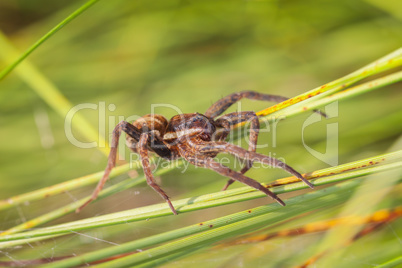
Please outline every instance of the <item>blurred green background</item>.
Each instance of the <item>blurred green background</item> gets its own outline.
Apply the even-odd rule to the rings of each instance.
[[[402,42],[402,2],[392,0],[339,1],[189,1],[166,0],[162,1],[101,1],[62,29],[41,46],[28,59],[75,105],[86,103],[116,105],[115,111],[106,110],[107,137],[121,116],[143,115],[151,112],[151,104],[173,104],[185,113],[196,112],[202,113],[216,100],[235,91],[251,90],[292,97],[345,75],[398,48]],[[0,82],[0,199],[27,192],[102,170],[106,164],[106,156],[96,148],[86,149],[75,147],[66,138],[63,118],[45,103],[14,71]],[[391,86],[339,103],[339,116],[327,122],[339,124],[339,164],[384,153],[401,132],[401,107],[402,95],[400,84]],[[0,29],[21,52],[27,48],[85,1],[2,0],[0,4]],[[307,172],[328,166],[307,152],[301,141],[301,127],[310,112],[279,123],[277,134],[277,146],[259,150],[262,154],[274,153],[300,172]],[[176,170],[163,176],[163,187],[173,200],[219,190],[227,180],[211,171],[190,168],[184,172]],[[160,197],[145,185],[105,199],[88,207],[79,215],[66,216],[69,220],[161,202]],[[93,187],[88,187],[0,213],[0,231],[47,211],[56,208],[89,194]],[[145,233],[159,232],[247,208],[251,206],[250,201],[240,204],[172,217],[161,221],[155,220]],[[322,150],[326,140],[325,123],[321,122],[305,131],[306,142],[315,149]],[[268,181],[287,176],[283,171],[255,169],[247,174],[260,181]],[[88,109],[79,111],[97,130],[99,125],[98,111]],[[259,111],[272,104],[243,100],[241,109]],[[267,132],[261,135],[260,144],[271,143],[273,133]],[[115,239],[123,241],[145,235],[132,230],[129,236]],[[169,118],[177,113],[173,109],[155,110]],[[73,130],[78,139],[86,141],[73,124]],[[267,203],[265,200],[253,201],[253,205]],[[6,67],[5,61],[0,61],[0,70]]]

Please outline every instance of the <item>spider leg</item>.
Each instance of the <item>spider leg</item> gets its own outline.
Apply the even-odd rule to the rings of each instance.
[[[264,193],[279,203],[280,205],[285,206],[285,204],[277,195],[273,193],[263,186],[258,182],[246,176],[239,172],[234,171],[227,167],[215,161],[211,157],[199,156],[196,157],[192,156],[187,156],[186,159],[189,162],[194,165],[199,166],[213,170],[222,175],[243,183],[251,187]]]
[[[155,181],[152,173],[149,161],[148,149],[147,147],[148,141],[150,137],[149,133],[142,133],[138,143],[138,147],[137,150],[141,158],[141,161],[143,168],[145,176],[146,176],[147,184],[160,194],[163,199],[167,202],[170,208],[175,215],[177,215],[177,211],[175,209],[166,193],[165,193]]]
[[[232,105],[237,102],[244,98],[255,100],[257,100],[279,102],[287,100],[288,98],[280,96],[259,93],[254,91],[240,91],[242,92],[233,93],[219,100],[215,103],[206,111],[205,115],[208,117],[214,118],[220,115]]]
[[[219,100],[210,107],[204,114],[208,117],[214,118],[220,115],[232,105],[237,102],[244,98],[255,100],[267,101],[278,102],[282,102],[288,100],[289,98],[281,96],[268,94],[263,94],[258,92],[252,91],[243,91],[231,94]],[[318,110],[313,111],[317,113],[326,118],[328,118],[326,114]]]
[[[230,127],[239,123],[246,121],[250,121],[250,128],[249,144],[248,151],[256,152],[256,148],[260,126],[259,122],[258,117],[254,112],[236,112],[234,113],[230,113],[223,116],[216,120],[216,124],[224,129],[226,135],[222,135],[225,137],[220,140],[224,140],[230,131]],[[240,173],[244,174],[252,167],[253,161],[248,159],[245,166],[241,169]],[[222,190],[225,190],[236,180],[230,179],[223,188]]]
[[[139,140],[141,133],[138,129],[126,121],[122,121],[115,127],[113,131],[112,138],[111,149],[108,158],[108,162],[103,176],[96,187],[91,196],[90,199],[78,208],[76,209],[76,213],[79,213],[83,208],[96,199],[100,191],[103,189],[104,185],[108,179],[111,171],[115,166],[116,162],[117,149],[120,135],[121,135],[121,130],[125,132],[130,136],[137,140]]]
[[[196,149],[200,154],[211,153],[228,153],[233,155],[239,158],[244,159],[255,161],[269,165],[274,167],[278,167],[297,177],[305,183],[311,188],[314,186],[299,173],[292,168],[281,161],[275,158],[252,152],[226,142],[219,141],[217,142],[210,142],[206,144],[197,146]]]

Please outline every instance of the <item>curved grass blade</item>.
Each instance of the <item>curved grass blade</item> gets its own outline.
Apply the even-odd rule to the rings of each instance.
[[[0,81],[8,74],[19,64],[26,58],[36,49],[48,39],[63,27],[70,22],[89,8],[97,2],[100,0],[89,0],[83,5],[58,24],[56,26],[43,36],[29,48],[16,60],[2,71],[0,73]]]
[[[28,61],[20,63],[19,68],[16,69],[17,74],[57,113],[66,121],[67,119],[71,120],[74,115],[74,125],[85,138],[89,141],[97,141],[97,148],[106,155],[109,153],[108,144],[104,137],[102,137],[99,133],[80,113],[76,113],[77,109],[65,97],[55,85],[50,81],[36,68]],[[6,57],[17,54],[16,49],[10,44],[5,36],[0,33],[0,56]],[[70,128],[73,126],[66,126]]]
[[[402,80],[402,71],[396,73],[388,75],[378,79],[371,81],[365,83],[345,90],[340,92],[323,98],[299,107],[296,107],[289,109],[290,111],[285,110],[282,112],[277,111],[275,114],[275,117],[286,116],[286,118],[299,114],[304,111],[314,110],[318,108],[322,107],[328,104],[339,100],[343,100],[363,94],[373,90],[378,89],[391,84],[399,82]]]
[[[258,116],[265,116],[271,114],[275,112],[283,109],[287,107],[321,94],[320,98],[322,97],[342,89],[344,89],[348,86],[370,76],[395,68],[402,65],[402,48],[399,49],[368,65],[343,77],[338,79],[319,87],[275,105],[268,108],[257,113]]]
[[[402,256],[398,256],[400,257],[397,257],[393,259],[381,264],[375,267],[380,268],[388,268],[397,267],[402,264]]]

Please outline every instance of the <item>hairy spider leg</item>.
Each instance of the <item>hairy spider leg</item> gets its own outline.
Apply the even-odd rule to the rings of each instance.
[[[216,102],[206,111],[205,115],[209,117],[214,118],[220,115],[232,105],[237,102],[244,98],[255,100],[277,102],[282,102],[288,100],[289,98],[281,96],[261,93],[254,91],[242,91],[240,92],[233,93],[221,99]],[[318,110],[313,110],[314,112],[319,114],[325,118],[329,118],[325,113]]]
[[[287,100],[288,98],[280,96],[268,94],[263,94],[258,92],[252,91],[242,91],[240,92],[233,93],[219,100],[215,103],[206,111],[205,115],[209,117],[214,118],[220,115],[232,105],[237,102],[244,98],[255,100],[267,101],[276,102],[281,102]]]
[[[103,189],[104,185],[108,179],[111,171],[116,165],[116,161],[117,149],[121,132],[122,131],[126,132],[129,135],[135,139],[139,141],[141,133],[136,127],[125,121],[122,121],[113,129],[111,148],[108,158],[108,162],[104,174],[102,178],[93,192],[89,200],[75,210],[78,213],[86,206],[94,200],[96,199],[100,191]]]
[[[289,98],[281,96],[261,93],[253,91],[243,91],[239,92],[233,93],[221,99],[216,102],[206,111],[205,115],[209,117],[214,118],[220,115],[232,105],[237,102],[244,98],[255,100],[277,102],[282,102],[288,100]],[[258,137],[259,127],[259,121],[258,123],[258,129],[254,127],[254,132],[252,126],[250,126],[250,134],[249,151],[255,151],[250,147],[256,147]],[[252,162],[248,161],[246,165],[241,171],[243,174],[249,170],[252,166]],[[222,190],[226,190],[234,181],[230,178]],[[324,113],[319,110],[312,110],[325,118],[329,117]],[[255,143],[253,146],[251,136],[255,136]],[[254,119],[250,122],[253,123]],[[224,118],[225,116],[221,117]]]
[[[149,161],[148,148],[147,149],[148,144],[147,144],[150,136],[149,133],[142,133],[139,141],[137,144],[137,150],[141,158],[141,161],[145,176],[146,176],[147,184],[160,194],[163,199],[167,202],[170,208],[175,215],[177,215],[177,212],[171,202],[168,196],[160,187],[155,181],[152,173]]]
[[[285,203],[275,194],[263,186],[258,182],[250,178],[239,172],[232,170],[228,167],[221,164],[217,162],[210,157],[206,156],[201,156],[197,155],[197,156],[186,154],[185,149],[180,148],[183,150],[183,154],[186,160],[192,164],[198,166],[210,169],[222,175],[230,178],[234,180],[238,181],[251,187],[264,193],[279,203],[280,205],[285,206]]]
[[[220,153],[228,153],[242,159],[250,160],[258,162],[272,166],[280,168],[295,176],[301,180],[305,183],[311,188],[314,186],[299,173],[292,168],[281,161],[275,158],[267,156],[253,152],[248,151],[242,148],[223,141],[218,142],[210,142],[203,145],[197,145],[197,151],[201,154],[209,154],[213,152],[217,154]]]
[[[256,148],[258,137],[260,126],[259,122],[258,117],[254,112],[233,112],[235,113],[230,113],[223,116],[217,119],[216,122],[217,126],[222,127],[225,133],[220,141],[223,141],[227,136],[230,131],[231,126],[241,123],[245,121],[250,121],[250,125],[249,130],[250,130],[249,139],[249,144],[248,151],[256,152]],[[241,169],[240,173],[244,174],[251,168],[253,164],[253,160],[248,160],[245,166]],[[236,180],[229,179],[226,184],[221,190],[225,190]]]

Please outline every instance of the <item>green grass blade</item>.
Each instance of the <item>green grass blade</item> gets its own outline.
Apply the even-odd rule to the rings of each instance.
[[[398,256],[400,257],[397,257],[384,263],[377,266],[375,267],[380,268],[385,268],[398,267],[398,265],[402,265],[402,256]]]
[[[73,212],[87,201],[89,197],[85,197],[75,202],[59,208],[54,210],[50,212],[15,226],[1,233],[0,232],[0,236],[8,235],[39,226]],[[110,187],[101,192],[96,200],[92,201],[94,202],[98,201],[106,197],[122,191],[133,187],[144,182],[145,178],[142,176],[132,180],[126,180]],[[159,175],[163,174],[162,169],[158,173]]]
[[[99,265],[97,267],[115,266],[120,267],[130,265],[138,265],[150,261],[191,248],[209,245],[220,240],[239,234],[244,234],[251,231],[254,231],[259,228],[265,227],[310,211],[316,210],[329,205],[342,202],[342,200],[351,193],[346,192],[357,186],[359,181],[355,181],[337,185],[328,188],[296,197],[287,200],[287,205],[286,209],[274,209],[271,207],[278,207],[277,203],[255,208],[253,209],[230,215],[232,220],[227,224],[220,227],[215,227],[215,225],[209,230],[172,242],[110,262]],[[239,219],[239,215],[247,215],[243,219]],[[179,232],[184,230],[175,230]]]
[[[141,265],[137,265],[136,268],[150,268],[157,267],[161,265],[172,261],[173,260],[177,259],[182,258],[200,251],[200,248],[194,247],[196,248],[190,248],[186,250],[171,254],[165,257],[162,257],[145,263]]]
[[[398,151],[391,153],[382,155],[341,165],[336,167],[332,167],[307,174],[305,174],[305,178],[310,180],[327,176],[332,175],[340,174],[347,171],[359,169],[382,163],[388,163],[394,160],[402,158],[402,151]],[[54,211],[45,214],[14,227],[0,234],[2,236],[11,234],[35,227],[72,212],[87,200],[88,197],[60,208]],[[172,201],[176,208],[182,207],[191,204],[201,204],[207,201],[217,200],[255,191],[249,187],[242,187],[236,189],[200,196],[196,198],[189,198],[176,201]],[[120,191],[127,189],[145,181],[144,178],[138,178],[134,180],[130,179],[122,182],[103,190],[98,197],[100,199]],[[128,214],[138,215],[152,211],[155,213],[159,210],[169,215],[169,210],[166,209],[166,205],[163,203],[155,205],[131,210]],[[290,178],[280,179],[272,183],[262,184],[269,187],[273,185],[277,186],[283,184],[291,182],[298,182],[298,180],[288,181],[294,177],[288,177]],[[169,171],[172,168],[158,170],[155,174],[157,175],[161,175]],[[96,222],[100,222],[110,217],[106,215],[105,216],[96,217]],[[39,191],[39,195],[45,195],[49,193]],[[379,166],[378,170],[384,169],[384,166]],[[66,188],[60,187],[59,191],[65,190]],[[79,224],[85,224],[85,220],[79,222]],[[124,170],[116,170],[120,172],[124,172]],[[369,173],[360,173],[364,175]],[[320,183],[318,180],[314,183]],[[101,176],[98,172],[96,175]],[[116,215],[114,217],[122,217]],[[370,174],[370,170],[367,170]],[[277,188],[275,191],[279,191]],[[142,218],[136,219],[141,220]]]
[[[299,114],[304,111],[313,110],[324,106],[335,101],[343,100],[363,94],[373,90],[378,89],[391,84],[399,82],[402,80],[402,71],[396,73],[385,76],[348,89],[312,102],[309,102],[305,105],[293,107],[289,107],[289,109],[279,112],[274,113],[276,117],[282,116],[286,116],[286,118]]]
[[[16,60],[2,71],[0,73],[0,81],[8,74],[19,64],[26,58],[36,49],[48,39],[63,27],[70,22],[89,8],[97,2],[100,0],[89,0],[83,5],[58,24],[47,33],[43,36],[29,48]]]
[[[5,231],[0,234],[0,236],[16,233],[28,229],[33,228],[63,216],[70,213],[75,212],[76,209],[80,207],[87,201],[89,197],[85,197],[75,202],[59,208],[50,212],[16,226]],[[146,181],[144,176],[133,179],[129,179],[116,184],[100,192],[97,199],[92,202],[98,201],[106,197],[122,191],[133,187]],[[155,172],[156,177],[162,175],[170,170],[169,168],[164,168],[166,169],[161,169]],[[121,167],[125,167],[125,165]]]
[[[59,89],[28,61],[24,61],[19,64],[19,68],[16,69],[17,74],[53,109],[65,120],[69,111],[73,110],[73,104],[66,99]],[[108,144],[105,139],[99,133],[80,113],[73,113],[74,117],[74,127],[78,129],[83,136],[87,138],[88,141],[97,141],[98,144],[97,148],[106,155],[109,153]],[[6,58],[12,55],[16,55],[17,51],[2,33],[0,31],[0,56]]]
[[[68,191],[91,184],[98,182],[102,178],[104,171],[101,171],[96,173],[91,174],[71,180],[51,186],[47,187],[23,194],[15,196],[9,198],[4,200],[0,200],[0,211],[12,207],[22,204],[25,202],[30,202],[44,199],[51,196],[67,191]],[[117,167],[112,170],[110,177],[112,178],[127,172],[130,170],[130,165],[138,166],[139,163],[132,163],[130,164],[125,164]]]
[[[348,202],[344,206],[339,216],[340,217],[353,214],[355,215],[362,216],[368,215],[378,208],[377,207],[381,200],[384,199],[398,181],[402,178],[402,174],[400,170],[390,170],[382,174],[374,173],[367,178]],[[335,260],[345,253],[345,247],[343,247],[345,241],[350,241],[361,230],[362,226],[344,227],[346,226],[338,226],[331,229],[326,235],[319,248],[320,253],[328,251],[333,254],[326,254],[320,262],[325,266],[329,265]],[[391,148],[391,150],[402,148],[402,136]],[[332,251],[333,248],[342,250]],[[361,205],[365,203],[365,207]]]
[[[169,208],[165,203],[151,206],[100,216],[59,225],[23,233],[0,236],[0,241],[6,241],[51,235],[65,233],[69,233],[72,231],[78,231],[85,230],[97,227],[113,225],[159,217],[167,215],[172,215]],[[267,197],[258,190],[247,193],[214,200],[214,194],[205,195],[198,198],[190,198],[172,202],[180,213],[229,204],[263,197]],[[348,179],[364,176],[372,173],[376,173],[393,169],[399,169],[402,165],[402,161],[393,163],[354,171],[324,177],[320,177],[311,181],[314,185],[319,186],[342,181]],[[308,188],[304,183],[299,182],[287,185],[272,188],[272,191],[277,194],[285,193]],[[222,193],[216,193],[218,196]],[[204,200],[206,201],[199,201],[199,199]],[[2,247],[0,242],[0,248]]]
[[[322,95],[319,97],[323,97],[339,90],[344,89],[348,86],[370,76],[398,67],[402,65],[402,48],[399,49],[366,66],[343,77],[319,87],[297,96],[289,99],[281,103],[277,104],[257,113],[257,115],[261,116],[265,116],[273,113],[300,102],[311,98],[315,96]]]

